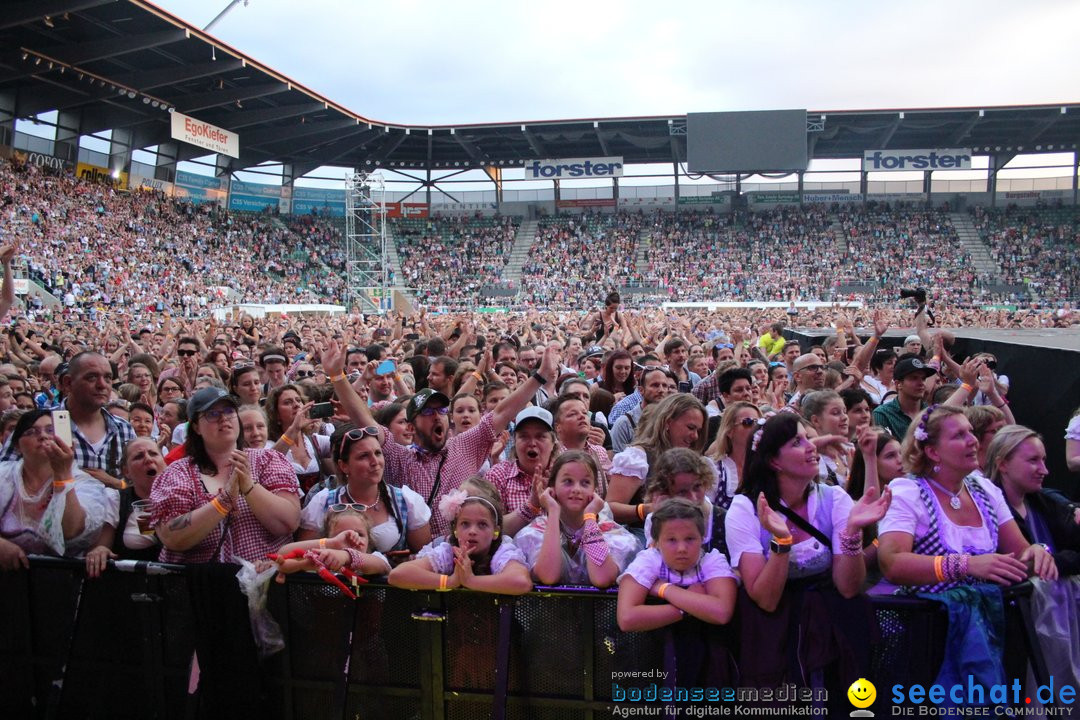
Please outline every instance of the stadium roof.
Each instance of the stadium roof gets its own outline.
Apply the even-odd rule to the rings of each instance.
[[[113,129],[130,130],[133,148],[145,148],[170,141],[169,107],[239,134],[241,157],[222,170],[236,171],[269,161],[293,164],[293,178],[322,166],[458,169],[488,166],[519,166],[531,159],[618,156],[630,164],[686,162],[685,115],[427,126],[381,121],[363,117],[238,51],[145,0],[18,0],[6,3],[0,27],[0,94],[15,94],[15,117],[24,119],[53,109],[81,115],[81,135]],[[855,158],[872,149],[971,147],[977,153],[1011,156],[1017,153],[1073,151],[1080,140],[1080,104],[1044,106],[808,112],[810,158]],[[179,160],[206,155],[202,148],[182,144]]]

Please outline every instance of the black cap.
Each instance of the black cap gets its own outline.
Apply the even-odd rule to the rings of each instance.
[[[196,391],[187,402],[187,411],[189,419],[204,412],[210,408],[215,404],[223,400],[227,401],[235,407],[238,407],[239,403],[238,399],[221,388],[212,387],[208,387]]]
[[[415,418],[427,405],[433,399],[441,400],[444,406],[449,406],[451,401],[446,395],[431,388],[425,388],[412,397],[406,409],[406,417],[409,422],[413,422]]]
[[[924,377],[929,377],[934,375],[938,372],[933,368],[918,358],[907,358],[898,362],[895,367],[893,373],[894,380],[900,380],[909,375],[918,372],[923,373]]]

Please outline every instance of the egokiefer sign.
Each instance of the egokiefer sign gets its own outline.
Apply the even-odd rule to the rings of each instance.
[[[528,162],[524,165],[525,179],[533,180],[538,179],[560,179],[606,177],[617,177],[623,175],[623,157],[606,157],[599,158],[546,159]]]
[[[966,149],[926,149],[904,150],[877,150],[864,152],[863,171],[871,172],[908,171],[926,171],[944,169],[971,169],[972,150]]]
[[[239,158],[239,142],[237,134],[187,116],[175,111],[171,115],[171,134],[172,138],[207,149],[213,152],[229,156],[235,158]]]

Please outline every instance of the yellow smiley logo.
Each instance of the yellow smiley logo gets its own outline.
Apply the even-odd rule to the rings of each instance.
[[[853,683],[848,689],[847,694],[849,700],[854,707],[862,709],[870,707],[874,702],[876,698],[876,688],[871,682],[864,678],[860,678]]]

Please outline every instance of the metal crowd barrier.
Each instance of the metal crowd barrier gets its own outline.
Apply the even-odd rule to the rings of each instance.
[[[241,699],[254,715],[270,718],[416,718],[420,720],[492,718],[611,718],[611,684],[617,673],[669,668],[664,631],[625,634],[617,628],[615,592],[576,588],[542,588],[518,599],[466,592],[436,593],[406,591],[375,583],[360,586],[353,602],[311,574],[299,574],[271,587],[269,606],[284,635],[285,649],[262,662],[237,663],[236,688],[253,677],[262,696]],[[189,692],[193,651],[200,633],[212,632],[216,651],[245,653],[252,633],[244,621],[215,626],[216,614],[243,603],[231,566],[218,566],[220,588],[198,581],[210,607],[196,608],[196,571],[183,566],[120,561],[98,579],[86,579],[83,562],[34,556],[29,571],[0,572],[0,718],[213,718],[215,706]],[[947,621],[938,604],[912,598],[876,597],[873,601],[880,632],[870,676],[908,683],[931,683],[940,662]],[[1024,585],[1007,598],[1016,611],[1008,624],[1021,628],[1006,656],[1030,658],[1038,681],[1048,676],[1034,639]]]

